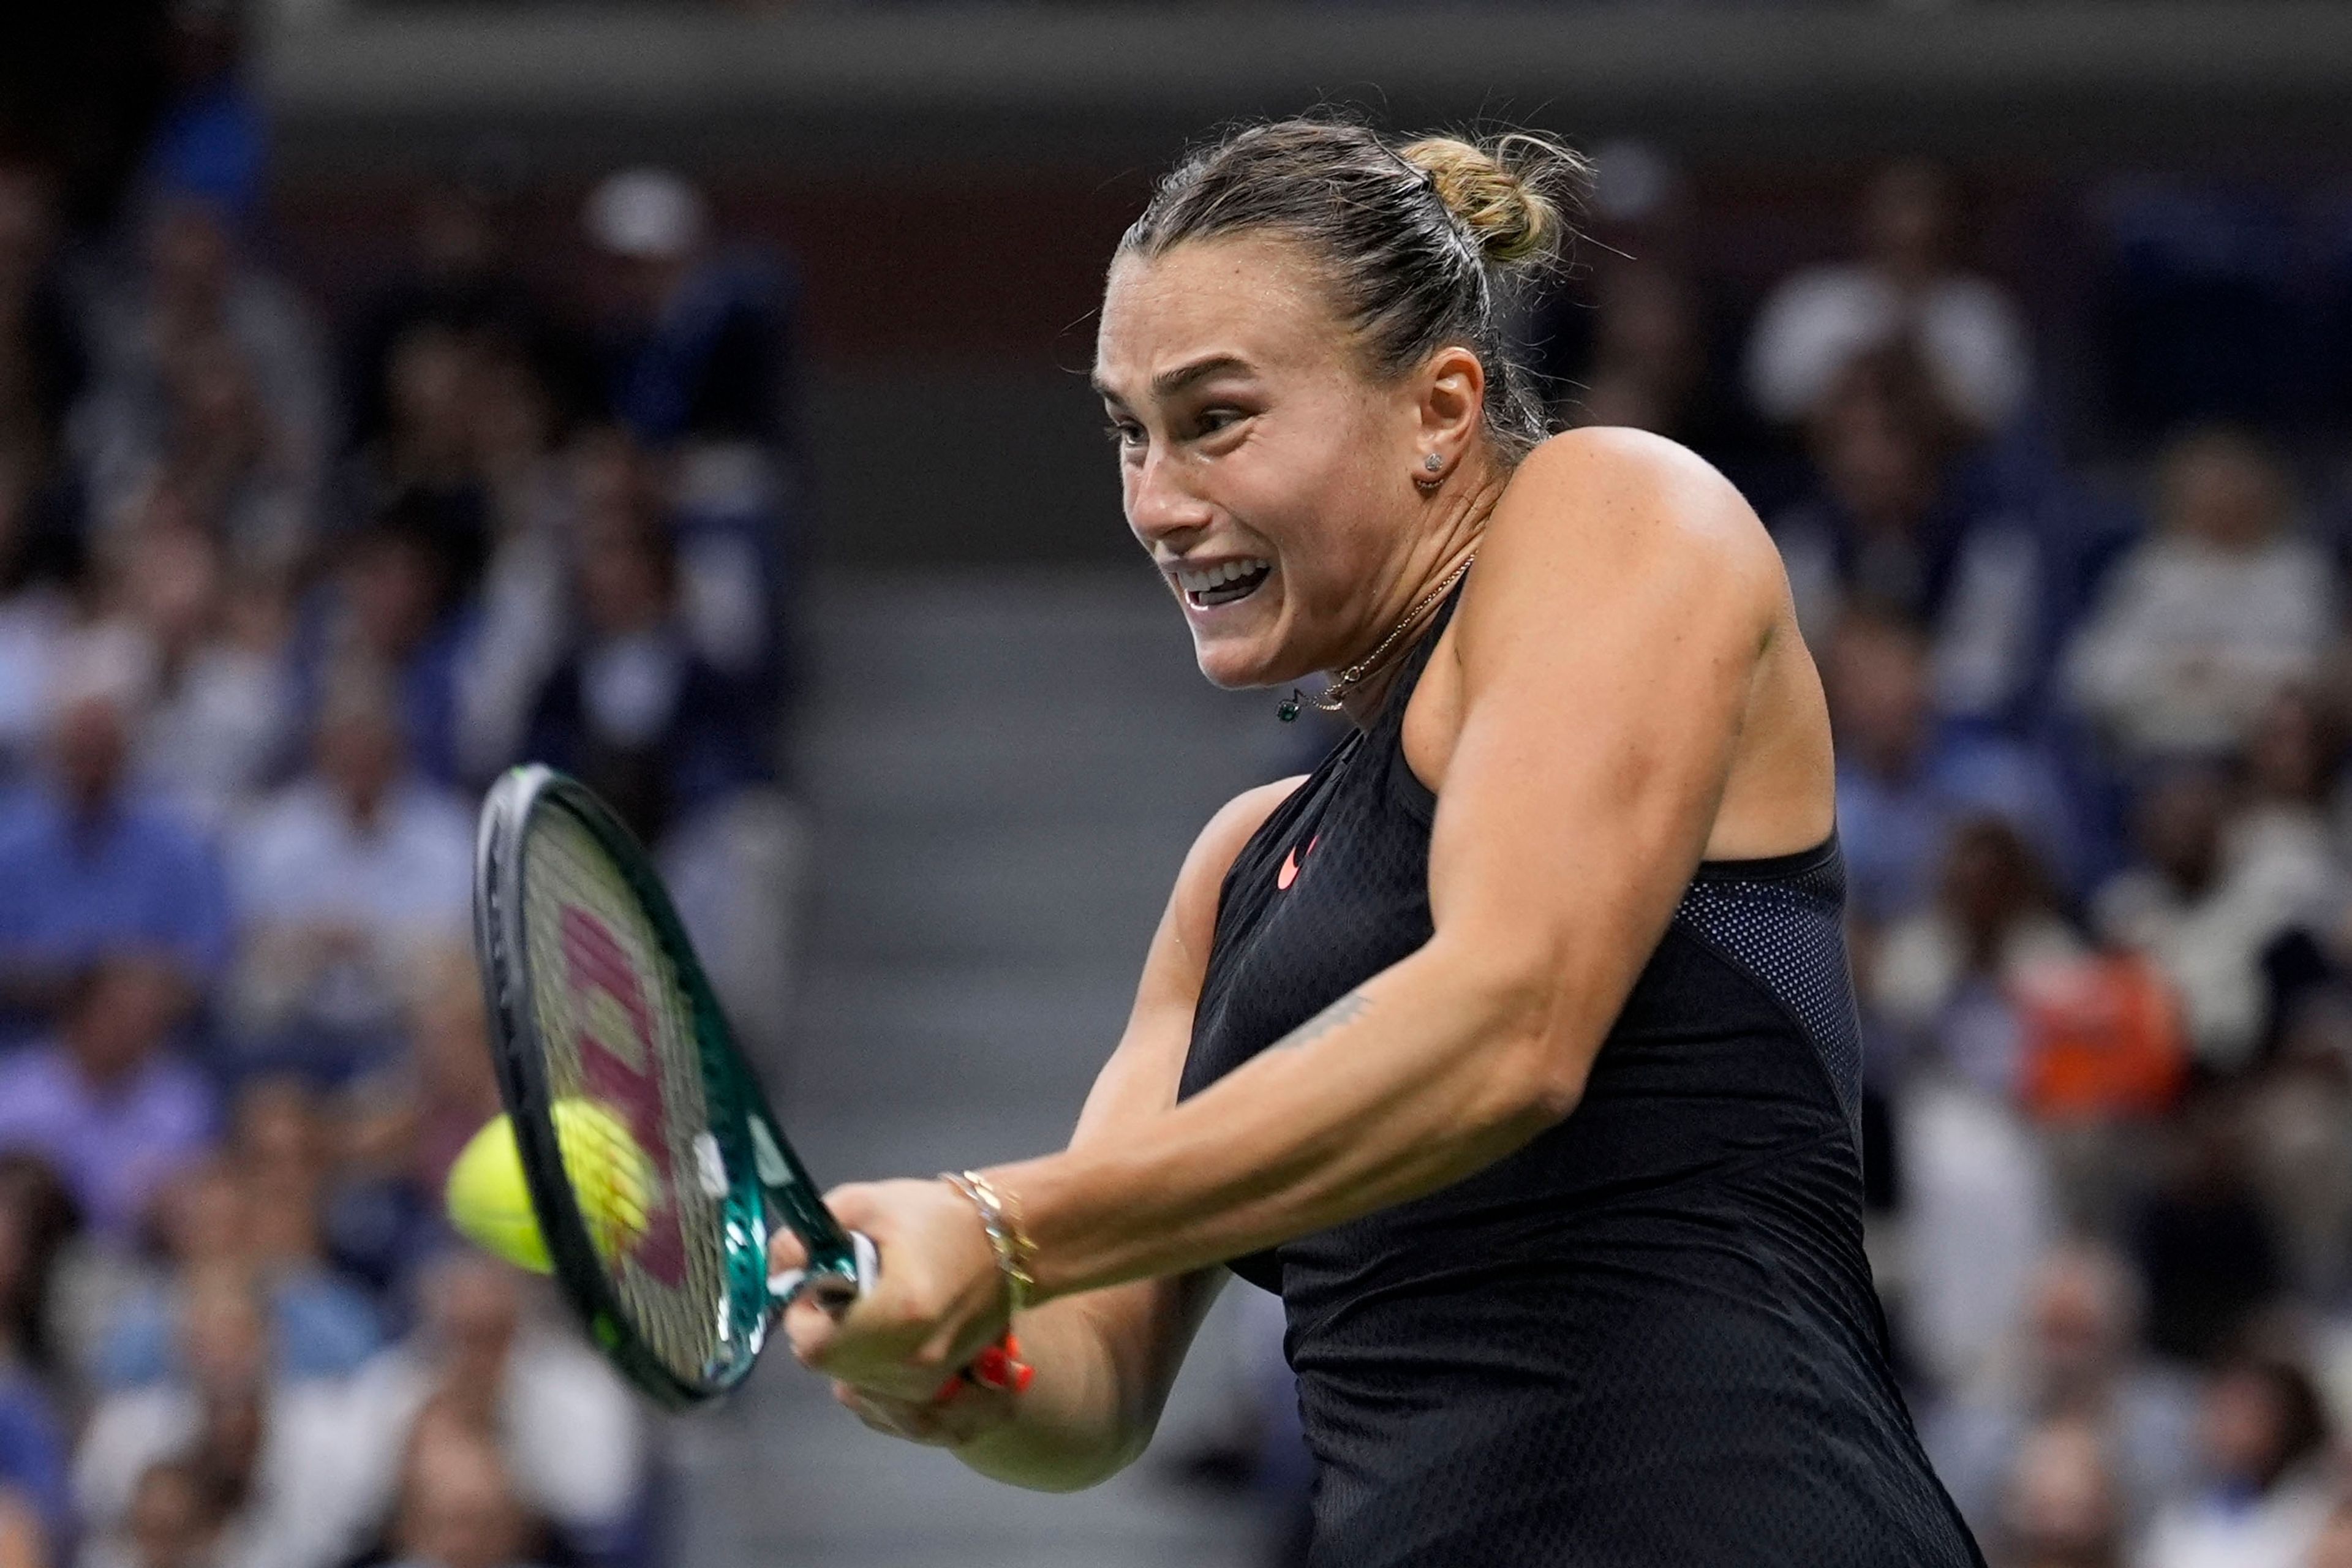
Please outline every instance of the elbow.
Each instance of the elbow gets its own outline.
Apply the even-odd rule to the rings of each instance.
[[[1515,1111],[1509,1120],[1533,1135],[1567,1119],[1580,1104],[1589,1074],[1581,1053],[1570,1051],[1557,1041],[1539,1037],[1524,1042],[1515,1054],[1522,1059],[1512,1075],[1511,1101]]]
[[[1490,1049],[1486,1078],[1494,1123],[1531,1136],[1566,1119],[1581,1101],[1593,1054],[1576,1011],[1564,996],[1559,966],[1535,957],[1517,961],[1506,958],[1484,966],[1478,981]]]

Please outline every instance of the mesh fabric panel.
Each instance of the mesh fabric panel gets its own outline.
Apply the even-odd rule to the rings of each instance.
[[[1832,852],[1818,865],[1787,877],[1700,876],[1687,889],[1675,916],[1756,977],[1798,1019],[1823,1063],[1843,1110],[1858,1132],[1861,1098],[1861,1040],[1843,937],[1842,912],[1844,882],[1842,860]]]

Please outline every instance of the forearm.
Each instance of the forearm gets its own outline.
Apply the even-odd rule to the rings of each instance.
[[[1484,1168],[1567,1113],[1581,1083],[1581,1068],[1559,1044],[1564,1020],[1545,1016],[1554,988],[1516,985],[1433,945],[1387,970],[1205,1091],[1136,1126],[1119,1141],[1091,1142],[995,1173],[1021,1198],[1034,1247],[1041,1298],[1200,1268],[1421,1195]]]
[[[1156,1424],[1167,1384],[1205,1300],[1206,1280],[1148,1282],[1050,1301],[1022,1314],[1013,1326],[1025,1362],[1034,1368],[1034,1380],[1011,1405],[1012,1419],[956,1446],[952,1450],[964,1465],[991,1479],[1035,1490],[1070,1491],[1098,1484],[1123,1468],[1142,1452]],[[1183,1314],[1183,1321],[1164,1321],[1171,1311]]]

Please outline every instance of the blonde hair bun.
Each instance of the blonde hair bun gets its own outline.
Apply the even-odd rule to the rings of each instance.
[[[1509,133],[1482,143],[1454,136],[1431,136],[1401,147],[1399,156],[1429,176],[1441,200],[1475,239],[1485,260],[1498,267],[1552,261],[1572,230],[1568,213],[1591,182],[1592,165],[1583,155],[1548,137],[1524,132]]]

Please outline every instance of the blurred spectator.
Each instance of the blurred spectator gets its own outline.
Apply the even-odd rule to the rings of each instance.
[[[719,804],[731,793],[772,776],[764,737],[745,724],[741,689],[698,652],[679,616],[677,557],[646,493],[633,485],[606,499],[583,519],[577,585],[583,636],[542,688],[534,707],[527,754],[563,769],[595,788],[648,843],[657,843],[682,820]]]
[[[1918,628],[1898,617],[1864,607],[1844,614],[1827,644],[1823,669],[1837,739],[1839,832],[1849,872],[1849,907],[1857,919],[1874,924],[1916,911],[1929,898],[1952,828],[1967,816],[1996,816],[2030,839],[2048,864],[2067,868],[2078,862],[2066,797],[2046,759],[2018,742],[1979,726],[1938,722],[1932,708],[1929,650]]]
[[[550,381],[555,402],[566,415],[580,411],[595,396],[588,353],[553,317],[525,276],[515,241],[528,198],[519,151],[510,143],[490,140],[468,150],[455,178],[430,184],[417,194],[409,230],[410,250],[400,268],[362,308],[346,339],[346,383],[351,446],[363,449],[382,437],[390,415],[386,400],[394,347],[421,327],[432,326],[467,337],[514,346]]]
[[[713,245],[702,195],[674,173],[635,168],[609,176],[592,195],[583,217],[589,237],[613,265],[620,284],[622,309],[610,335],[611,406],[637,439],[657,448],[683,440],[740,442],[779,450],[790,445],[789,374],[792,282],[772,261],[744,253],[723,254]]]
[[[410,491],[341,541],[331,578],[306,599],[294,643],[300,711],[314,717],[335,679],[357,669],[376,672],[391,682],[409,759],[425,777],[439,784],[457,777],[459,676],[471,614],[450,574],[451,563],[428,499]]]
[[[432,554],[435,577],[443,604],[455,604],[468,596],[479,580],[488,552],[488,502],[478,457],[477,413],[481,377],[481,351],[476,336],[428,319],[413,324],[390,343],[383,367],[383,426],[361,455],[355,508],[362,516],[393,517]]]
[[[2212,755],[2244,742],[2263,706],[2284,685],[2312,679],[2334,635],[2337,596],[2334,572],[2323,550],[2297,531],[2294,493],[2277,461],[2249,437],[2208,429],[2184,437],[2169,447],[2158,468],[2158,530],[2123,561],[2067,656],[2067,676],[2075,699],[2102,724],[2126,761],[2187,752]]]
[[[2209,769],[2183,767],[2148,788],[2140,805],[2137,835],[2139,861],[2101,888],[2095,902],[2095,923],[2108,942],[2146,953],[2162,969],[2181,997],[2191,1046],[2205,1070],[2224,1076],[2248,1068],[2269,1029],[2270,994],[2264,956],[2284,934],[2299,927],[2323,931],[2332,924],[2347,892],[2317,807],[2273,797],[2256,813],[2232,817],[2233,793],[2227,780]]]
[[[226,335],[214,333],[176,343],[162,363],[164,405],[159,443],[135,482],[121,494],[114,515],[134,514],[148,490],[168,489],[191,519],[224,542],[234,564],[242,572],[281,575],[299,563],[310,541],[314,476],[306,455],[297,450],[261,402],[246,356]]]
[[[192,496],[211,503],[205,525],[219,528],[240,561],[280,565],[308,536],[331,419],[326,387],[310,323],[294,297],[244,261],[228,216],[210,202],[184,197],[161,198],[148,220],[143,275],[132,286],[99,292],[99,384],[76,422],[75,443],[91,483],[97,516],[113,518],[159,473],[179,473]]]
[[[54,1038],[0,1058],[0,1148],[34,1151],[57,1167],[95,1233],[117,1243],[128,1242],[165,1181],[200,1153],[215,1121],[211,1090],[203,1077],[166,1048],[185,1007],[185,991],[172,968],[150,959],[118,954],[100,961],[85,971],[67,998]]]
[[[2352,1500],[2339,1500],[2322,1527],[2302,1568],[2352,1568]]]
[[[1746,315],[1747,304],[1729,300],[1696,255],[1701,221],[1688,180],[1664,151],[1636,140],[1605,143],[1593,153],[1595,180],[1580,216],[1583,229],[1567,285],[1532,300],[1525,336],[1529,362],[1564,423],[1646,428],[1690,446],[1721,468],[1759,506],[1777,505],[1786,484],[1774,483],[1781,455],[1770,433],[1753,418],[1740,392],[1737,357],[1739,334],[1728,323]]]
[[[2345,1135],[2352,1121],[2352,998],[2337,986],[2310,992],[2287,1025],[2277,1056],[2249,1093],[2246,1108],[2253,1181],[2277,1233],[2291,1280],[2305,1300],[2338,1301],[2352,1280],[2352,1139]]]
[[[2041,1484],[2033,1477],[2035,1446],[2061,1428],[2085,1441],[2097,1460],[2100,1534],[2135,1534],[2182,1482],[2193,1462],[2194,1385],[2150,1360],[2141,1338],[2142,1305],[2138,1283],[2122,1258],[2103,1245],[2074,1241],[2053,1249],[2034,1269],[2019,1329],[1981,1384],[1930,1408],[1921,1425],[1923,1439],[1954,1500],[1989,1539],[2016,1529],[2021,1501],[2055,1510],[2063,1496],[2088,1509],[2087,1477],[2076,1469],[2048,1495],[2019,1492]],[[2043,1457],[2073,1467],[2088,1456],[2079,1450]],[[2028,1535],[2053,1528],[2047,1520]]]
[[[425,945],[464,931],[471,876],[472,835],[469,816],[458,801],[417,777],[407,763],[398,721],[383,684],[362,669],[333,681],[314,737],[314,771],[259,805],[230,842],[230,870],[246,933],[234,995],[235,1017],[250,1050],[331,1076],[381,1055],[397,1021],[403,969]]]
[[[24,1014],[55,1005],[73,974],[107,953],[133,948],[173,963],[184,984],[201,988],[216,977],[229,954],[228,910],[221,872],[209,847],[170,808],[133,797],[125,782],[130,721],[118,696],[100,692],[67,698],[54,721],[44,786],[0,804],[0,1038],[5,1038],[12,1010],[21,1037]]]
[[[63,1545],[70,1529],[66,1437],[46,1375],[52,1373],[45,1319],[55,1258],[75,1217],[52,1173],[21,1154],[0,1158],[0,1493],[12,1494],[32,1513],[46,1541]]]
[[[371,1439],[370,1480],[388,1506],[404,1448],[435,1425],[452,1420],[466,1429],[496,1436],[499,1451],[524,1504],[548,1519],[574,1547],[594,1553],[609,1550],[635,1521],[645,1494],[647,1433],[633,1398],[597,1356],[572,1334],[548,1331],[528,1314],[521,1279],[510,1268],[477,1252],[446,1253],[429,1271],[423,1284],[424,1322],[415,1339],[380,1356],[354,1384],[352,1425]]]
[[[119,1531],[127,1522],[142,1477],[160,1460],[185,1458],[224,1504],[218,1562],[244,1568],[315,1568],[341,1562],[362,1543],[370,1500],[355,1462],[363,1442],[342,1389],[331,1383],[274,1378],[266,1310],[248,1279],[234,1268],[208,1268],[189,1282],[180,1327],[183,1375],[171,1383],[109,1395],[92,1412],[75,1462],[75,1489],[85,1526],[99,1534]]]
[[[5,1486],[0,1484],[0,1568],[47,1568],[53,1560],[39,1519],[24,1500]]]
[[[149,148],[147,176],[161,188],[199,196],[240,217],[249,214],[260,197],[268,136],[260,99],[250,89],[243,69],[243,11],[231,0],[177,0],[169,6],[171,91]]]
[[[0,789],[13,784],[30,768],[39,741],[47,729],[72,623],[72,591],[81,565],[81,544],[46,502],[39,473],[27,458],[0,455]]]
[[[58,588],[78,565],[78,497],[58,455],[58,435],[85,374],[81,348],[54,265],[55,226],[46,181],[26,167],[0,162],[0,782],[22,767],[47,719],[47,700],[68,607]]]
[[[2305,1568],[2332,1510],[2332,1495],[2323,1466],[2329,1436],[2325,1410],[2308,1375],[2290,1362],[2262,1356],[2235,1357],[2207,1383],[2199,1424],[2203,1483],[2163,1510],[2150,1534],[2143,1559],[2145,1568]]]
[[[1904,341],[1916,347],[1943,405],[1981,433],[2009,422],[2030,389],[2032,370],[2027,330],[2015,306],[1998,286],[1959,269],[1950,254],[1954,204],[1948,176],[1930,165],[1906,163],[1885,170],[1871,183],[1862,214],[1861,260],[1802,271],[1780,285],[1762,309],[1749,346],[1747,382],[1756,405],[1769,418],[1790,424],[1810,419],[1854,357]]]
[[[2020,1443],[2007,1481],[1996,1528],[1983,1532],[1994,1548],[1990,1559],[2004,1568],[2124,1568],[2126,1533],[2100,1430],[2088,1421],[2061,1417],[2040,1426]]]
[[[183,1286],[205,1266],[234,1266],[265,1279],[255,1232],[253,1184],[236,1162],[218,1156],[192,1169],[166,1190],[160,1205],[165,1269],[134,1289],[113,1306],[96,1349],[92,1380],[105,1391],[157,1384],[178,1373],[175,1331],[184,1306]],[[373,1309],[331,1279],[317,1279],[299,1270],[267,1284],[275,1367],[281,1375],[296,1378],[349,1373],[376,1348]]]
[[[572,633],[572,577],[580,469],[597,468],[593,457],[569,462],[557,449],[558,415],[549,385],[518,344],[491,337],[480,344],[472,429],[476,461],[486,486],[490,537],[478,609],[456,670],[456,754],[459,778],[484,780],[521,755],[524,731],[540,688],[562,658]]]
[[[1592,286],[1590,360],[1573,374],[1581,389],[1569,397],[1570,412],[1577,423],[1643,428],[1682,442],[1719,462],[1727,453],[1736,459],[1753,438],[1721,367],[1713,363],[1703,301],[1696,283],[1669,266],[1644,258],[1628,261],[1612,256],[1601,266]]]
[[[34,475],[43,475],[69,412],[81,392],[87,371],[85,351],[57,264],[58,226],[49,181],[29,164],[0,161],[0,467]]]
[[[245,1090],[236,1107],[235,1153],[210,1161],[183,1176],[164,1195],[162,1227],[173,1272],[151,1280],[116,1306],[98,1352],[96,1377],[104,1387],[123,1388],[160,1381],[174,1373],[173,1329],[184,1307],[180,1284],[205,1265],[233,1263],[254,1273],[268,1301],[276,1372],[288,1379],[349,1374],[382,1347],[377,1312],[367,1296],[329,1263],[321,1226],[326,1171],[325,1128],[313,1092],[298,1079],[259,1079]]]
[[[1974,467],[1960,461],[1956,432],[1935,405],[1916,356],[1899,347],[1857,356],[1845,363],[1806,426],[1816,493],[1772,518],[1801,629],[1810,643],[1820,648],[1847,608],[1864,605],[1926,626],[1932,645],[1936,707],[1944,715],[2009,721],[2037,679],[2034,662],[2047,638],[2042,622],[2046,554],[2032,523],[1992,501]]]
[[[161,489],[147,495],[142,520],[126,527],[108,550],[100,606],[109,619],[88,640],[108,639],[146,697],[132,752],[135,770],[145,789],[173,803],[206,829],[217,829],[284,758],[291,720],[292,684],[282,658],[288,618],[282,596],[268,577],[231,578],[215,539],[194,524],[174,493]]]
[[[2015,1336],[2036,1266],[2050,1246],[2058,1226],[2051,1179],[2038,1143],[2010,1108],[1952,1076],[1916,1069],[1894,1109],[1907,1258],[1899,1289],[1889,1302],[1904,1351],[1934,1391],[1966,1391],[1984,1386]]]
[[[784,574],[786,488],[782,472],[761,452],[740,444],[696,447],[677,455],[672,490],[680,617],[698,651],[756,702],[747,714],[754,722],[773,718],[783,676],[788,609]]]
[[[230,1568],[220,1557],[221,1536],[226,1521],[225,1500],[215,1479],[193,1460],[162,1459],[150,1464],[137,1479],[121,1531],[87,1543],[79,1559],[82,1568]]]
[[[22,1497],[0,1482],[0,1568],[47,1568],[51,1561],[45,1531],[37,1513]]]
[[[1880,1016],[1916,1047],[1927,1047],[1983,1093],[2007,1103],[2016,1091],[2021,1043],[2013,999],[2019,980],[2035,966],[2074,961],[2083,951],[2081,942],[2056,912],[2039,863],[2014,828],[1996,818],[1971,818],[1959,823],[1949,837],[1935,903],[1898,921],[1887,931],[1874,958],[1871,1000]]]
[[[756,1052],[767,1048],[788,1004],[791,965],[777,957],[789,952],[805,837],[798,813],[773,786],[775,739],[762,706],[702,653],[681,613],[676,553],[643,491],[632,488],[591,507],[582,521],[578,583],[583,637],[541,689],[534,706],[526,755],[579,776],[600,793],[657,853],[677,904],[720,993]]]
[[[2275,1302],[2285,1279],[2276,1237],[2252,1184],[2245,1123],[2237,1104],[2210,1095],[2189,1104],[2182,1117],[2164,1132],[2166,1172],[2133,1227],[2132,1245],[2148,1295],[2148,1342],[2161,1353],[2193,1363],[2218,1354],[2261,1310]]]
[[[396,1558],[393,1568],[526,1568],[536,1555],[530,1548],[543,1529],[527,1510],[494,1443],[452,1420],[420,1423],[404,1469],[393,1534]]]
[[[470,949],[453,945],[426,950],[410,970],[405,1029],[409,1047],[382,1073],[355,1082],[349,1093],[346,1180],[331,1212],[334,1249],[340,1258],[384,1286],[404,1275],[417,1258],[447,1246],[453,1238],[442,1214],[447,1172],[468,1140],[502,1109],[495,1079],[479,975]]]
[[[2081,945],[2052,908],[2032,855],[2013,829],[1993,819],[1970,819],[1955,827],[1936,902],[1889,927],[1871,957],[1868,1000],[1903,1058],[1878,1068],[1902,1083],[1893,1138],[1913,1255],[1901,1308],[1908,1347],[1937,1386],[1961,1390],[1979,1378],[2018,1320],[2031,1270],[2046,1247],[2057,1216],[2052,1173],[2042,1152],[2012,1108],[2024,1040],[2014,996],[2019,980],[2040,966],[2074,962]]]

